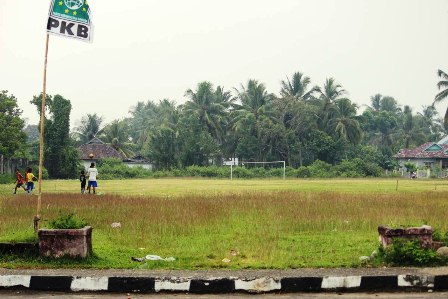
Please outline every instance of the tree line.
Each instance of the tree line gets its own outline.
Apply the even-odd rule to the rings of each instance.
[[[187,100],[184,104],[176,105],[175,101],[165,99],[158,101],[140,101],[129,110],[129,117],[117,119],[106,125],[99,114],[87,114],[81,120],[79,125],[70,130],[71,102],[60,95],[47,96],[45,140],[45,165],[51,177],[63,178],[72,177],[78,167],[79,159],[76,147],[96,137],[107,143],[128,157],[140,155],[152,162],[157,169],[184,168],[193,165],[200,166],[221,165],[223,158],[237,158],[241,161],[286,161],[287,165],[295,168],[310,165],[318,160],[334,165],[346,160],[358,158],[378,165],[384,169],[392,169],[397,166],[393,156],[401,148],[411,148],[429,141],[436,141],[446,134],[448,113],[444,118],[439,117],[434,105],[448,97],[448,75],[439,69],[440,80],[437,84],[441,92],[417,113],[408,105],[402,105],[392,96],[379,94],[371,95],[369,106],[361,107],[349,98],[347,91],[333,78],[328,78],[322,86],[312,85],[309,77],[299,71],[281,81],[279,93],[275,94],[267,90],[263,83],[252,79],[230,91],[206,81],[198,83],[194,89],[188,89],[185,94]],[[15,97],[4,90],[1,94],[0,108],[9,111],[0,115],[0,125],[5,124],[6,115],[16,121],[7,123],[11,130],[0,131],[0,154],[7,158],[22,157],[34,160],[38,151],[38,126],[25,127]],[[41,95],[37,95],[31,101],[40,112]]]

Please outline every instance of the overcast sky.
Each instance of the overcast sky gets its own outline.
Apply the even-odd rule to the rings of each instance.
[[[310,76],[313,84],[322,86],[326,78],[333,77],[347,90],[352,101],[360,105],[370,104],[370,96],[379,93],[392,96],[402,105],[410,105],[416,113],[425,105],[431,104],[437,91],[437,68],[448,72],[448,0],[223,0],[144,0],[122,1],[89,0],[94,26],[94,38],[92,44],[50,35],[47,81],[47,94],[60,94],[71,101],[73,108],[71,116],[72,125],[87,113],[99,113],[108,123],[114,119],[126,117],[130,108],[140,101],[168,99],[181,103],[185,101],[184,93],[189,88],[194,89],[199,82],[206,80],[231,90],[250,79],[256,79],[265,84],[269,92],[279,93],[280,81],[298,71]],[[45,35],[50,0],[0,0],[0,90],[7,90],[18,98],[24,116],[31,125],[39,122],[36,108],[29,104],[30,99],[42,91]],[[448,101],[437,106],[440,112],[445,111]]]

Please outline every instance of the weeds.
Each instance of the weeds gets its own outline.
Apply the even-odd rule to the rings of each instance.
[[[377,192],[389,186],[380,185],[382,181],[309,181],[237,181],[183,180],[139,180],[133,181],[109,181],[107,187],[123,195],[109,193],[100,196],[65,193],[43,193],[42,218],[47,219],[57,218],[60,212],[71,213],[88,220],[93,227],[93,249],[97,257],[85,262],[80,261],[73,267],[104,268],[137,268],[142,266],[131,261],[131,256],[159,255],[163,257],[172,256],[177,259],[173,262],[147,263],[147,268],[190,269],[228,268],[232,269],[261,268],[339,267],[359,265],[358,257],[377,248],[377,225],[385,223],[422,223],[423,220],[445,232],[448,228],[445,212],[448,207],[446,191],[428,192]],[[0,199],[1,222],[0,229],[0,241],[8,241],[25,231],[32,231],[36,205],[35,196],[2,195]],[[60,267],[57,263],[35,259],[23,259],[14,263],[3,255],[0,259],[0,267]],[[60,181],[47,181],[45,190],[52,190],[53,182],[59,188],[68,188],[72,182]],[[319,192],[315,190],[329,188],[346,191]],[[121,228],[112,228],[111,223],[121,222]],[[77,191],[79,183],[73,182],[73,189]],[[222,263],[223,258],[231,259],[229,263]],[[146,195],[125,195],[129,192]],[[230,255],[232,251],[239,252],[236,256]],[[412,187],[418,187],[414,181]],[[391,186],[395,190],[393,180]]]

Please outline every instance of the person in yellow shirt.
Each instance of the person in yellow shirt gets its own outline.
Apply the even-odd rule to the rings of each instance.
[[[33,173],[31,168],[27,168],[26,179],[27,183],[26,184],[26,191],[29,195],[31,193],[34,188],[34,181],[36,181],[37,180]]]

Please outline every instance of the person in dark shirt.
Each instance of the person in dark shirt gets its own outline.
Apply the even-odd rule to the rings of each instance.
[[[82,169],[79,179],[81,183],[81,194],[84,194],[85,192],[86,180],[85,171],[83,170]]]

